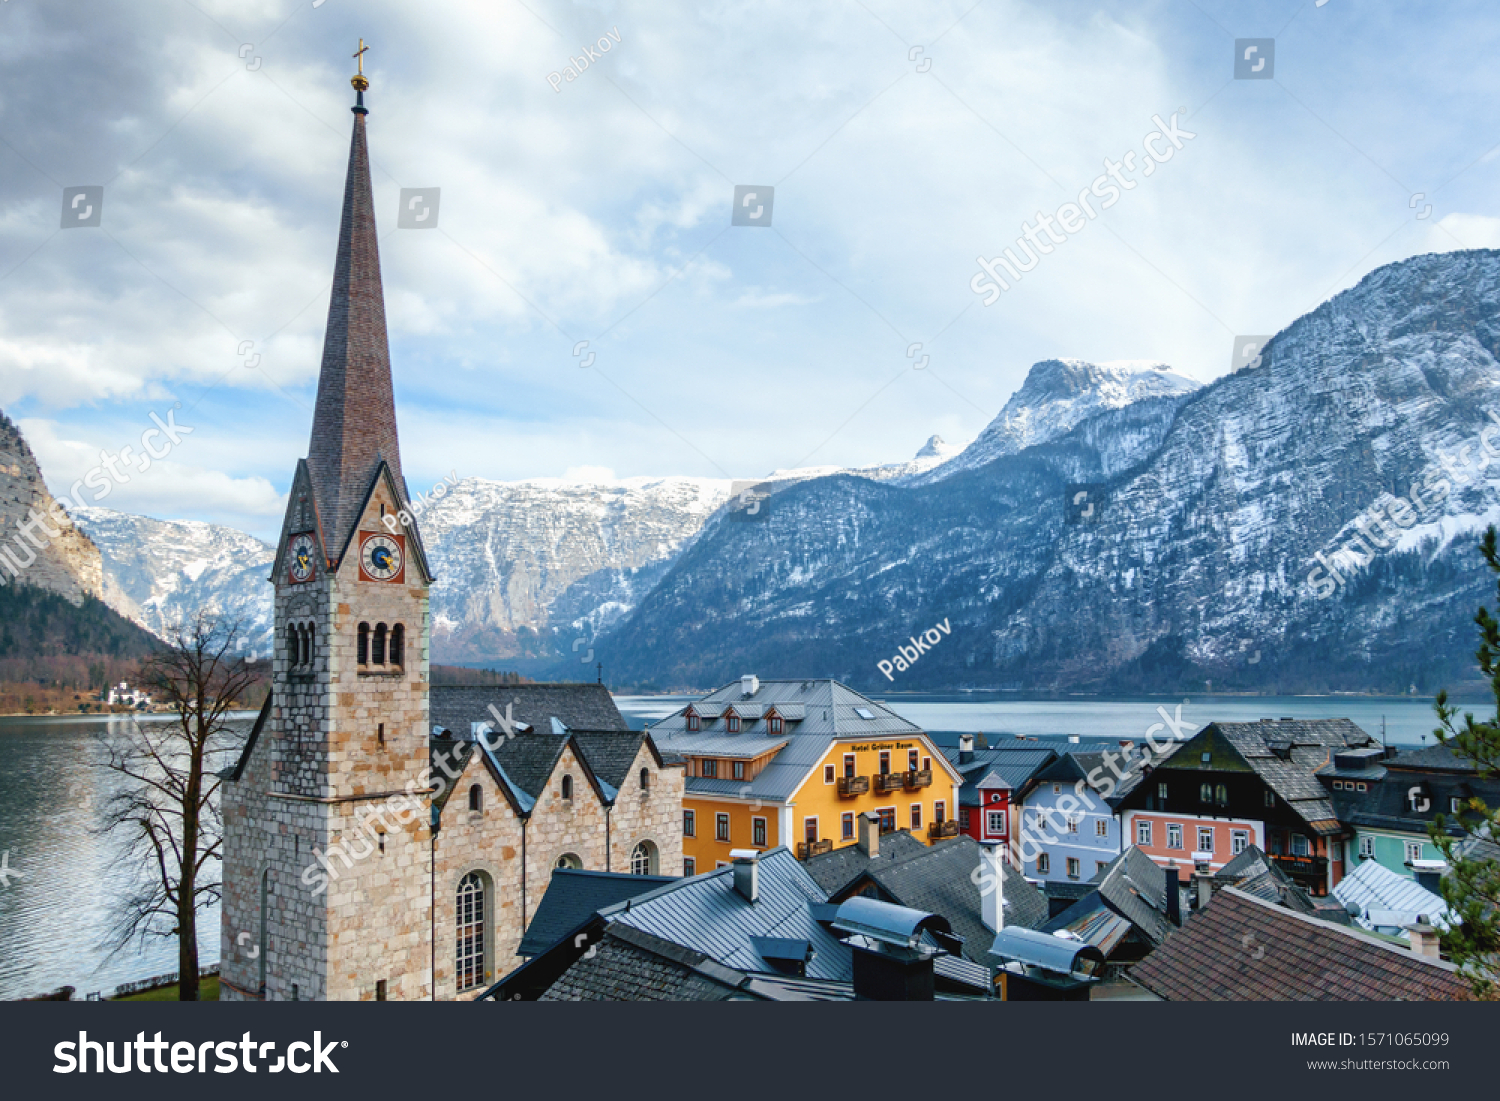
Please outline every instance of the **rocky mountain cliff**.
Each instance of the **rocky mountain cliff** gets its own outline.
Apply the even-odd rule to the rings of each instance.
[[[1431,688],[1472,677],[1473,611],[1490,586],[1473,545],[1478,530],[1500,516],[1500,489],[1480,464],[1487,409],[1500,409],[1500,252],[1474,251],[1418,257],[1385,267],[1292,324],[1263,348],[1260,363],[1199,390],[1160,373],[1167,392],[1118,407],[1104,401],[1058,436],[1042,418],[1001,417],[967,452],[974,464],[947,463],[918,487],[840,476],[798,484],[774,496],[762,523],[713,524],[684,552],[641,605],[598,643],[616,682],[703,685],[739,676],[836,675],[856,685],[890,689],[967,686],[1109,690],[1255,687],[1260,689]],[[952,631],[889,680],[876,665],[943,620]],[[1350,542],[1378,503],[1388,518],[1362,552]],[[1058,361],[1037,366],[1039,392],[1080,369]],[[1421,509],[1392,504],[1415,491]],[[1465,453],[1472,473],[1461,479],[1454,469]]]
[[[77,606],[87,597],[101,595],[102,573],[100,553],[83,532],[54,511],[55,502],[46,486],[33,453],[17,426],[0,412],[0,549],[21,569],[19,578],[13,576],[9,566],[0,566],[0,580],[7,584],[21,583],[61,595]],[[33,514],[44,521],[39,525],[32,523]]]

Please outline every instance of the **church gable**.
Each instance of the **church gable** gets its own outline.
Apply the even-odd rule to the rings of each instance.
[[[334,549],[334,567],[341,577],[351,580],[397,580],[426,586],[431,584],[432,576],[414,518],[406,511],[391,468],[381,461],[372,478],[356,521],[342,545]],[[371,537],[376,537],[377,544],[396,549],[402,569],[397,577],[375,576],[369,570],[370,562],[361,557],[371,547]]]
[[[280,538],[278,542],[270,581],[277,586],[315,581],[325,574],[328,559],[311,480],[305,460],[299,460],[289,495]],[[294,555],[301,555],[297,570],[293,572]]]

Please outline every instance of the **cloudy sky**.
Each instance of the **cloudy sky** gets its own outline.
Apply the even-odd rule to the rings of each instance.
[[[1228,371],[1236,334],[1271,334],[1378,266],[1422,252],[1500,245],[1500,26],[1490,0],[1430,4],[1319,0],[827,0],[821,3],[566,3],[561,0],[7,0],[0,14],[0,409],[20,421],[57,493],[168,413],[194,430],[165,460],[113,488],[103,506],[160,517],[216,520],[271,538],[296,460],[306,452],[348,150],[354,46],[367,40],[371,145],[404,463],[413,492],[449,473],[498,479],[662,475],[748,477],[795,465],[867,465],[909,457],[933,433],[955,441],[976,436],[1039,359],[1157,360],[1206,382]],[[989,307],[970,287],[979,265],[1078,193],[1173,114],[1192,139],[1078,229]],[[735,185],[775,188],[770,227],[730,226]],[[435,230],[397,228],[400,188],[441,189]],[[104,186],[100,226],[60,229],[66,188]],[[1271,79],[1234,79],[1238,38],[1274,38]],[[573,80],[555,77],[591,42],[598,57]]]

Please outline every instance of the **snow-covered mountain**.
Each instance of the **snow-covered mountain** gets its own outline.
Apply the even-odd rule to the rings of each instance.
[[[199,609],[236,618],[243,624],[247,652],[268,655],[274,627],[270,575],[274,549],[260,540],[232,528],[196,521],[163,521],[95,507],[84,507],[74,511],[75,521],[100,549],[103,561],[103,601],[121,614],[160,636],[167,623],[191,618]]]
[[[1386,266],[1288,326],[1263,347],[1260,363],[1198,389],[1165,373],[1096,376],[1100,389],[1129,397],[1134,377],[1156,394],[1122,405],[1095,397],[1088,367],[1046,364],[966,454],[908,486],[838,476],[803,482],[775,495],[762,523],[713,524],[679,558],[640,606],[597,642],[602,659],[622,683],[704,686],[749,673],[770,676],[835,675],[859,686],[1142,689],[1425,689],[1473,677],[1473,607],[1488,596],[1490,581],[1475,548],[1477,531],[1500,518],[1500,471],[1486,467],[1480,441],[1496,435],[1486,410],[1500,410],[1500,252],[1485,250],[1421,256]],[[909,635],[944,622],[952,631],[893,683],[876,669]],[[1361,549],[1346,550],[1359,530],[1376,532]],[[1424,505],[1408,510],[1394,501],[1416,492]],[[1320,553],[1340,571],[1342,583],[1331,583]],[[1065,428],[1080,407],[1094,412]],[[1082,401],[1068,398],[1083,375]],[[1045,396],[1039,411],[1023,393]]]
[[[1012,395],[1000,413],[973,442],[953,460],[935,465],[911,480],[911,484],[928,484],[966,470],[980,468],[999,458],[1056,439],[1101,412],[1118,409],[1146,399],[1186,397],[1202,385],[1158,362],[1119,361],[1096,364],[1074,359],[1050,359],[1032,366],[1021,388]]]

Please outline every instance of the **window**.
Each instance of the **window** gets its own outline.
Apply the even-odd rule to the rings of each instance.
[[[1167,826],[1167,849],[1183,849],[1182,825],[1175,823],[1169,823]]]
[[[969,809],[965,808],[960,808],[960,829],[967,831],[971,829],[971,813]]]
[[[694,858],[689,857],[685,857],[683,861],[683,876],[690,877],[696,874],[696,862]]]
[[[856,776],[856,758],[855,754],[849,753],[844,755],[843,760],[844,775],[847,779]]]
[[[696,713],[690,712],[686,714],[686,729],[691,732],[696,732],[701,729],[700,718]]]
[[[1232,855],[1238,856],[1245,851],[1249,844],[1249,836],[1248,831],[1242,830],[1233,830],[1231,833],[1231,849]]]
[[[377,739],[378,745],[383,746],[385,745],[384,729],[384,723],[377,724]]]
[[[1050,855],[1045,852],[1040,852],[1036,858],[1036,869],[1038,874],[1044,875],[1050,873]]]
[[[810,844],[818,841],[818,821],[817,817],[808,817],[804,819],[804,833],[805,841]]]
[[[713,759],[703,759],[701,762],[701,769],[703,778],[717,778],[717,760]]]
[[[1340,791],[1344,789],[1344,785],[1343,781],[1337,780],[1332,781],[1332,786],[1334,790],[1340,790]]]
[[[1465,808],[1465,801],[1460,797],[1454,796],[1449,799],[1450,807],[1450,813],[1456,815],[1462,813]]]
[[[1148,846],[1152,846],[1152,822],[1143,820],[1136,823],[1136,841],[1137,845]]]
[[[1096,821],[1096,837],[1105,838],[1109,837],[1109,823],[1107,819],[1102,818]]]
[[[879,758],[879,770],[881,775],[888,775],[890,772],[890,751],[881,751]]]
[[[387,1000],[387,980],[383,979],[377,981],[376,985],[375,1000],[382,1002]]]
[[[717,813],[715,817],[716,827],[716,840],[720,842],[730,842],[730,816],[725,813]]]
[[[743,761],[734,761],[732,764],[732,779],[744,779],[745,775],[745,765]]]
[[[482,812],[483,808],[483,793],[481,785],[475,784],[469,788],[468,798],[469,810],[472,812]]]
[[[369,648],[369,624],[363,622],[358,625],[357,632],[357,664],[362,665],[368,664]]]
[[[946,820],[946,805],[945,801],[939,800],[934,802],[933,820],[938,824],[943,824]]]
[[[841,840],[852,840],[855,835],[855,817],[853,813],[843,813],[841,816]]]
[[[924,756],[922,759],[922,769],[925,771],[931,771],[932,766],[930,757]]]
[[[778,735],[782,733],[783,725],[782,717],[773,715],[769,718],[768,723],[769,733],[773,735]]]
[[[1004,810],[991,810],[986,812],[986,835],[1004,835],[1006,831],[1005,824],[1006,816]]]
[[[389,660],[391,665],[398,666],[403,665],[404,651],[404,626],[397,624],[391,628],[389,651]]]
[[[295,1002],[300,1000],[299,991],[299,984],[293,983],[291,986],[291,1000]]]
[[[641,841],[632,851],[630,861],[630,870],[633,875],[650,875],[655,874],[657,866],[657,856],[656,847],[650,841]]]
[[[371,657],[371,664],[378,665],[384,665],[386,661],[387,628],[384,622],[376,625],[372,638]]]
[[[1291,836],[1291,845],[1292,855],[1303,857],[1310,855],[1310,845],[1307,837],[1299,834],[1295,834]]]
[[[1362,793],[1367,791],[1367,785],[1363,782],[1356,783],[1356,788],[1358,792]],[[1268,792],[1268,806],[1274,804],[1270,795]]]
[[[1066,819],[1068,832],[1077,834],[1080,822],[1080,816],[1076,814],[1069,814]]]
[[[1200,803],[1207,804],[1211,804],[1213,800],[1213,786],[1209,783],[1204,783],[1200,785]]]
[[[1422,844],[1418,841],[1404,841],[1404,862],[1409,865],[1422,858]]]
[[[696,837],[696,814],[694,810],[686,809],[683,813],[683,833],[684,837]]]
[[[1363,835],[1359,837],[1358,846],[1358,853],[1361,859],[1368,859],[1374,857],[1374,838],[1370,835]]]
[[[1078,879],[1081,875],[1081,864],[1079,859],[1070,857],[1066,861],[1067,876],[1071,879]]]
[[[1343,843],[1339,841],[1331,841],[1328,846],[1330,860],[1337,862],[1343,862]]]
[[[910,827],[913,832],[919,831],[922,827],[922,807],[920,803],[913,803],[910,807]]]
[[[1157,795],[1159,799],[1164,800],[1168,799],[1168,784],[1164,781],[1157,784]]]
[[[559,857],[555,863],[555,867],[559,869],[572,870],[582,870],[583,866],[581,859],[576,854],[566,853]]]
[[[1215,851],[1215,839],[1213,828],[1198,827],[1197,832],[1197,846],[1195,851],[1211,853]]]
[[[918,771],[919,757],[919,752],[915,749],[911,749],[908,754],[908,771]]]
[[[639,772],[639,786],[643,794],[649,792],[650,784],[650,772],[648,768],[642,768]]]
[[[893,832],[896,828],[895,807],[878,808],[877,813],[879,819],[880,831],[883,833]]]
[[[485,885],[480,873],[472,872],[463,877],[457,890],[456,909],[456,978],[458,991],[463,991],[481,985],[485,978]],[[376,1000],[384,1000],[383,995]]]
[[[740,733],[740,717],[736,714],[730,714],[727,718],[727,728],[729,734]]]
[[[1264,793],[1264,805],[1269,808],[1275,808],[1275,795],[1271,790],[1267,789]],[[1364,788],[1361,784],[1361,790]]]
[[[835,782],[835,766],[831,764],[824,765],[823,776],[824,783],[830,785]]]
[[[767,846],[767,823],[765,817],[752,817],[752,846],[763,848]]]
[[[1096,875],[1102,873],[1109,866],[1109,862],[1105,861],[1096,861]]]
[[[1221,783],[1216,785],[1215,790],[1215,801],[1218,806],[1227,807],[1229,802],[1227,789],[1227,785]]]
[[[573,797],[573,781],[571,775],[564,775],[561,779],[561,799],[570,801]]]

